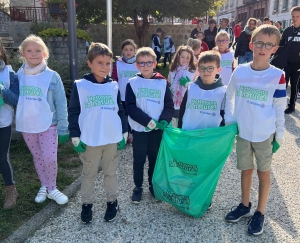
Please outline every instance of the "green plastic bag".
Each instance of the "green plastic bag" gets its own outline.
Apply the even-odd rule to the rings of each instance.
[[[202,216],[210,205],[223,167],[232,150],[235,136],[237,133],[237,127],[235,123],[229,126],[197,130],[191,130],[187,131],[176,128],[166,128],[164,131],[156,164],[152,181],[156,199],[164,201],[172,205],[184,213],[197,218]]]

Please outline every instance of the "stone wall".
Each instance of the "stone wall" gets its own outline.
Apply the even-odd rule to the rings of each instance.
[[[8,25],[7,30],[9,34],[9,36],[13,38],[14,42],[14,46],[17,47],[21,44],[24,39],[30,34],[30,27],[32,23],[28,22],[22,22],[10,21],[6,24]]]
[[[18,6],[29,7],[33,7],[34,5],[34,1],[36,1],[36,3],[40,2],[39,1],[33,0],[10,0],[10,6]],[[35,6],[39,5],[40,4],[35,4],[37,5]]]
[[[49,37],[47,41],[44,37],[43,39],[49,49],[49,51],[50,57],[64,62],[69,62],[69,44],[68,37]],[[86,61],[86,44],[85,40],[81,39],[77,39],[77,49],[78,59],[81,63]]]
[[[160,27],[169,35],[171,36],[176,46],[180,45],[185,44],[190,36],[191,30],[197,26],[195,25],[150,25],[149,32],[146,38],[149,41],[145,44],[148,46],[151,46],[151,37],[153,33],[155,33],[156,29]],[[121,55],[121,43],[126,39],[133,39],[138,45],[139,41],[135,31],[133,24],[121,25],[123,24],[113,24],[113,30],[112,28],[113,36],[112,35],[113,43],[113,51],[114,55]],[[87,28],[87,32],[89,32],[94,42],[98,42],[107,43],[107,26],[102,24],[95,25],[91,25]]]

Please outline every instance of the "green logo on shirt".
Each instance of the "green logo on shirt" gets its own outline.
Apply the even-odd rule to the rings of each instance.
[[[119,75],[121,79],[122,78],[125,77],[123,78],[130,77],[128,78],[134,77],[137,72],[138,71],[131,71],[126,70],[122,71]]]
[[[111,105],[115,105],[115,103],[112,95],[97,95],[93,96],[88,96],[88,101],[86,102],[84,102],[85,108],[91,108],[96,106]]]
[[[244,86],[241,85],[236,91],[236,96],[253,100],[265,101],[263,102],[267,101],[268,96],[268,92],[266,91],[253,88]]]
[[[220,62],[221,66],[221,67],[232,66],[232,61],[230,60],[221,60],[221,64]]]
[[[144,88],[139,88],[137,93],[136,94],[136,98],[140,98],[144,97],[151,98],[156,98],[160,99],[161,97],[161,92],[160,90]]]
[[[187,105],[188,109],[206,110],[217,110],[217,102],[215,101],[204,100],[198,99],[192,99]]]
[[[20,86],[20,96],[33,96],[42,97],[42,92],[41,88],[36,87],[32,86]]]

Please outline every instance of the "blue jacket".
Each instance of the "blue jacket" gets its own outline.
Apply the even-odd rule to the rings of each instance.
[[[128,114],[133,120],[146,127],[148,125],[152,118],[147,114],[139,108],[137,107],[136,102],[136,97],[131,87],[130,83],[128,83],[126,87],[126,92],[125,99],[126,109]],[[172,119],[174,112],[174,105],[171,92],[166,81],[166,88],[164,100],[164,108],[159,118],[159,121],[164,120],[168,121],[169,123]],[[161,74],[157,73],[156,72],[152,78],[153,79],[165,79]],[[145,78],[140,74],[135,74],[140,77]]]
[[[10,84],[9,89],[4,88],[4,90],[2,90],[2,96],[5,103],[12,106],[16,106],[18,102],[19,94],[19,83],[17,74],[14,71],[10,66],[9,71]]]
[[[68,117],[69,125],[70,137],[80,137],[81,133],[78,121],[79,120],[79,116],[81,112],[80,102],[76,83],[74,83],[72,87],[71,98],[70,96],[68,111]],[[122,126],[122,133],[124,133],[128,132],[127,120],[125,115],[125,111],[123,107],[120,95],[120,92],[118,91],[117,101],[119,109],[118,114],[121,120]],[[98,83],[93,74],[91,73],[83,76],[83,78],[93,83],[99,84],[99,85],[114,81],[111,77],[107,76],[102,83]],[[99,124],[99,129],[107,129],[109,128],[109,124],[104,124],[101,128]]]
[[[61,79],[58,73],[50,69],[53,73],[48,90],[47,96],[47,100],[49,104],[50,108],[50,109],[53,113],[52,124],[50,125],[57,125],[57,129],[58,135],[64,135],[68,134],[67,108],[67,104],[65,92],[63,84]],[[25,63],[18,71],[23,72],[24,67]],[[44,69],[42,72],[46,71]]]

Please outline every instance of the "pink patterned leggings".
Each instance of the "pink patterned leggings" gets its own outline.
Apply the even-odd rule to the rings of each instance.
[[[57,126],[52,126],[47,130],[40,133],[27,133],[23,132],[22,134],[27,145],[33,157],[34,164],[38,175],[41,182],[41,185],[47,187],[49,193],[56,188],[57,166]]]

